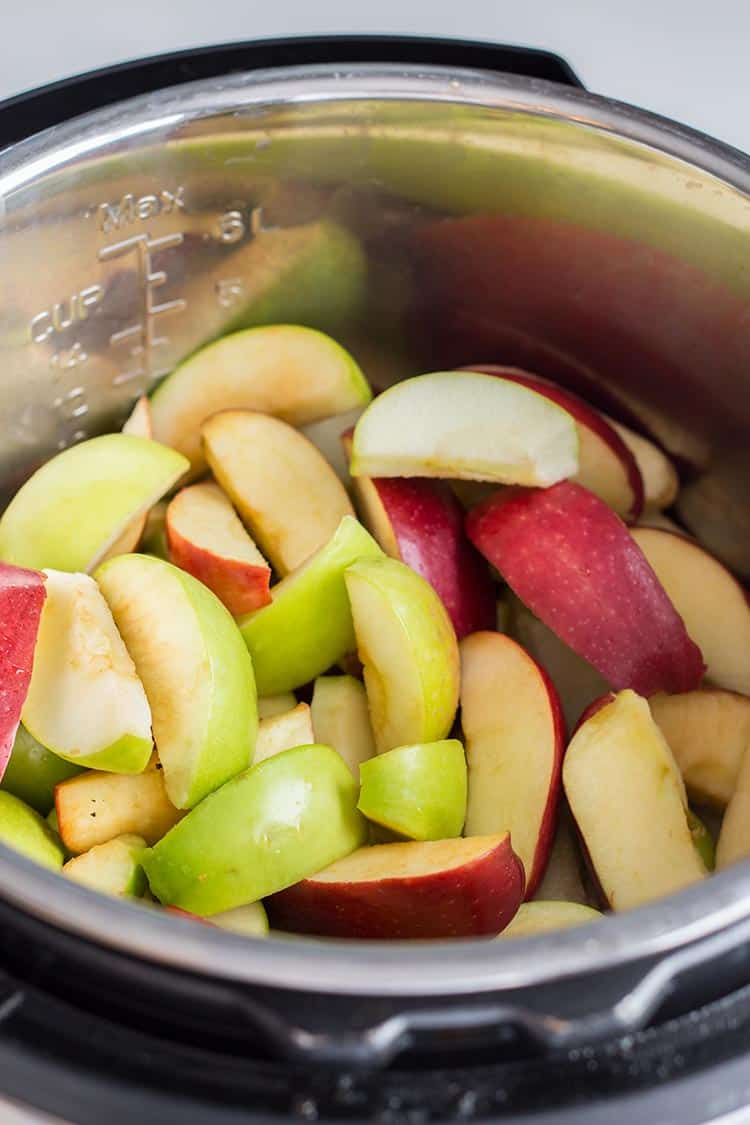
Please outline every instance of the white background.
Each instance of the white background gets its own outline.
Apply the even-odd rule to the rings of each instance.
[[[675,118],[750,152],[750,0],[423,0],[274,0],[63,0],[0,0],[3,33],[0,43],[0,98],[76,72],[140,56],[197,45],[272,36],[354,32],[442,35],[548,48],[564,56],[590,90],[622,99]],[[2,1125],[20,1125],[33,1120],[0,1103]]]

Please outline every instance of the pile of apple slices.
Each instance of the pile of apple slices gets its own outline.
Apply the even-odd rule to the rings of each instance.
[[[353,357],[320,331],[279,324],[237,332],[199,351],[135,408],[123,431],[88,440],[45,463],[20,489],[0,520],[0,840],[70,879],[247,936],[277,929],[344,938],[519,937],[586,923],[677,891],[750,852],[750,611],[743,589],[724,566],[661,514],[677,498],[678,476],[664,452],[548,380],[504,366],[437,372],[405,380],[375,398]]]

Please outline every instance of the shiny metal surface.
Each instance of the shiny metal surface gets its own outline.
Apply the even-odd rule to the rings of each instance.
[[[238,324],[295,320],[325,327],[348,344],[378,387],[429,366],[486,361],[520,363],[566,382],[658,439],[680,461],[685,477],[684,519],[746,576],[750,573],[750,448],[750,158],[670,123],[601,98],[532,81],[474,73],[360,66],[330,74],[325,68],[235,76],[134,101],[31,139],[0,155],[0,354],[2,369],[0,476],[8,492],[54,450],[119,421],[134,398],[204,340]],[[157,962],[245,981],[349,994],[432,995],[500,991],[635,962],[750,923],[750,870],[744,864],[672,899],[572,932],[521,943],[433,943],[428,949],[287,939],[250,942],[92,895],[0,850],[0,880],[5,898],[58,926]]]

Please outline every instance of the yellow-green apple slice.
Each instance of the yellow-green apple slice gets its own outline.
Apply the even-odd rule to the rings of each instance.
[[[215,593],[235,617],[270,603],[271,569],[244,528],[227,496],[215,483],[207,481],[182,489],[169,504],[166,516],[166,532],[170,561],[194,576]]]
[[[81,855],[69,860],[63,867],[62,872],[68,878],[101,893],[121,897],[141,897],[148,886],[143,866],[143,861],[148,850],[143,839],[135,835],[122,835],[94,847]]]
[[[359,766],[375,755],[375,744],[364,685],[351,675],[321,676],[315,680],[310,708],[315,741],[334,748],[348,765],[355,779],[360,779]]]
[[[0,842],[40,864],[53,869],[61,869],[63,862],[63,849],[43,818],[33,809],[11,793],[0,791]]]
[[[154,438],[150,401],[147,395],[143,395],[137,399],[130,414],[121,428],[123,433],[150,439]]]
[[[708,871],[713,871],[716,865],[716,855],[713,837],[705,823],[690,807],[687,814],[688,823],[694,846]]]
[[[343,517],[354,513],[346,491],[334,471],[312,443],[290,425],[268,415],[246,411],[225,411],[207,420],[202,429],[205,453],[215,477],[229,497],[261,549],[282,577],[293,571],[329,540]]]
[[[706,665],[706,676],[715,686],[750,695],[750,607],[745,592],[727,568],[694,540],[655,528],[633,528],[632,533],[634,540],[647,559],[677,610],[684,620],[690,635],[700,648]]]
[[[108,434],[88,440],[65,450],[40,467],[15,495],[0,519],[0,558],[17,565],[77,572],[92,570],[131,522],[142,515],[172,487],[189,466],[181,454],[156,442],[126,434]]]
[[[142,537],[148,518],[149,512],[144,512],[132,520],[110,546],[102,557],[100,561],[105,561],[120,554],[131,553],[137,549]],[[122,428],[122,433],[148,439],[153,439],[153,432],[149,400],[147,396],[141,396],[137,401],[131,413]]]
[[[255,902],[213,915],[210,919],[210,924],[245,937],[262,937],[268,933],[268,920],[266,912],[261,902]]]
[[[533,897],[535,901],[540,900],[568,901],[589,905],[589,897],[584,884],[584,866],[571,815],[565,799],[561,796],[556,830],[545,871]]]
[[[630,688],[647,697],[659,691],[678,692],[697,688],[704,670],[701,652],[639,546],[617,515],[600,499],[577,483],[564,481],[547,489],[504,489],[468,514],[468,535],[483,554],[496,567],[522,602],[569,646],[592,665],[615,689]]]
[[[746,750],[741,763],[734,790],[724,815],[716,846],[716,869],[721,870],[738,861],[750,857],[750,753]]]
[[[290,711],[296,707],[297,703],[297,699],[293,692],[285,692],[274,695],[262,696],[258,698],[258,715],[260,720]]]
[[[259,694],[266,695],[291,691],[310,681],[333,665],[355,647],[354,627],[344,579],[344,570],[360,558],[382,558],[382,551],[373,538],[353,517],[345,516],[329,541],[307,562],[271,589],[272,604],[239,619],[238,623],[252,658]]]
[[[503,634],[482,631],[461,641],[461,719],[468,765],[468,799],[465,829],[466,836],[479,836],[509,830],[513,847],[525,867],[527,898],[533,895],[543,874],[552,845],[561,783],[561,767],[565,736],[563,716],[556,690],[543,669],[514,640]]]
[[[2,778],[12,752],[31,678],[35,649],[45,598],[45,574],[9,565],[0,562],[0,780]]]
[[[117,836],[136,835],[142,837],[150,846],[163,837],[184,815],[168,798],[164,782],[164,773],[155,755],[142,774],[133,775],[88,771],[79,776],[59,783],[55,790],[55,805],[59,833],[66,848],[73,854],[82,853]]]
[[[329,747],[314,745],[294,748],[265,760],[231,780],[200,803],[154,847],[145,865],[151,889],[159,901],[202,915],[210,915],[265,898],[350,853],[364,842],[366,823],[356,808],[357,786],[338,754]]]
[[[522,903],[516,915],[502,933],[500,938],[523,938],[573,928],[591,923],[603,917],[601,912],[591,907],[574,901],[548,900],[539,900]]]
[[[361,789],[358,808],[372,822],[390,830],[399,836],[418,841],[437,840],[460,836],[466,813],[467,785],[465,756],[463,746],[455,738],[441,741],[394,748],[363,763],[360,768]]]
[[[47,815],[54,805],[55,785],[80,774],[83,768],[64,760],[41,745],[23,726],[19,725],[12,751],[0,787],[16,796],[31,806],[43,816]]]
[[[251,661],[233,618],[215,595],[189,574],[161,560],[145,555],[126,555],[107,562],[97,573],[97,578],[143,684],[151,708],[153,732],[170,800],[179,808],[190,808],[252,762],[257,726],[256,694]]]
[[[566,795],[598,880],[609,905],[617,911],[629,909],[677,891],[705,877],[707,871],[693,843],[682,782],[675,759],[650,713],[647,701],[627,689],[581,724],[570,743],[563,763],[563,779]]]
[[[169,551],[166,533],[166,516],[169,504],[165,501],[160,501],[150,509],[147,516],[141,541],[141,551],[169,561]]]
[[[155,439],[180,451],[189,459],[194,473],[205,466],[200,444],[201,426],[210,416],[224,410],[250,410],[272,415],[298,427],[370,402],[370,387],[355,360],[336,342],[321,332],[295,325],[283,324],[253,328],[227,335],[201,349],[182,364],[154,392],[151,403]]]
[[[614,427],[603,415],[574,393],[549,381],[517,368],[494,365],[476,365],[471,369],[517,383],[545,396],[569,413],[575,421],[578,438],[578,470],[572,478],[598,496],[623,518],[631,522],[638,518],[644,503],[644,482],[634,454]]]
[[[688,793],[692,800],[720,809],[725,808],[734,793],[745,749],[750,743],[750,698],[738,693],[710,688],[676,695],[658,694],[649,700],[652,715],[667,741],[681,771]]]
[[[679,477],[672,462],[655,443],[608,417],[607,420],[631,452],[639,469],[643,484],[643,503],[645,511],[669,508],[676,500],[679,490]]]
[[[316,742],[313,732],[310,706],[303,702],[298,704],[290,711],[262,719],[259,724],[254,759],[255,764],[293,747],[310,745]]]
[[[349,451],[344,442],[345,436],[353,434],[353,428],[366,407],[361,405],[345,413],[321,420],[301,428],[303,433],[318,449],[346,486],[350,483],[349,468]]]
[[[500,835],[421,842],[392,843],[363,848],[274,896],[266,904],[273,928],[331,937],[398,940],[478,936],[497,933],[512,919],[523,897],[524,883],[523,866],[513,851],[508,832]]]
[[[47,596],[41,616],[31,679],[22,714],[24,725],[36,740],[57,755],[80,766],[121,773],[141,773],[152,754],[151,713],[144,688],[107,604],[94,579],[86,575],[47,570]]]
[[[578,472],[578,439],[572,416],[548,398],[520,384],[473,371],[454,371],[415,376],[391,387],[372,402],[355,427],[350,470],[353,476],[389,477],[398,476],[441,477],[546,486]]]
[[[345,578],[356,634],[358,655],[364,667],[364,676],[376,748],[381,753],[398,746],[443,740],[452,726],[458,700],[459,672],[458,646],[454,630],[443,604],[431,586],[405,564],[391,558],[363,559],[347,568]]]

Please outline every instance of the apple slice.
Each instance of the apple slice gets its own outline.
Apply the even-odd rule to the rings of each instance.
[[[544,379],[516,368],[493,365],[474,365],[470,369],[512,381],[543,395],[569,413],[575,421],[577,430],[579,468],[573,479],[594,493],[622,517],[631,522],[638,518],[644,503],[644,482],[634,454],[609,420],[574,393]]]
[[[578,484],[566,481],[545,490],[504,490],[468,514],[467,523],[468,536],[502,575],[523,603],[577,653],[586,659],[616,689],[631,687],[646,697],[660,691],[688,691],[698,686],[704,670],[701,653],[637,543],[617,515],[598,498]]]
[[[224,411],[205,422],[202,430],[205,454],[216,478],[233,503],[261,549],[282,577],[296,569],[330,539],[343,517],[354,513],[345,489],[333,470],[311,442],[286,423],[267,415],[245,411]]]
[[[94,847],[85,853],[70,860],[63,866],[62,873],[70,879],[101,893],[121,897],[141,897],[146,890],[147,882],[143,867],[143,861],[148,850],[143,839],[135,835],[123,835]]]
[[[376,542],[354,518],[345,516],[329,542],[301,567],[272,588],[272,604],[239,619],[238,623],[251,655],[259,692],[264,695],[291,691],[310,681],[333,665],[355,647],[354,629],[344,578],[345,569],[359,558],[381,558],[383,553]]]
[[[146,555],[126,555],[107,562],[97,573],[98,581],[142,681],[151,709],[154,735],[170,800],[179,808],[190,808],[247,766],[252,759],[257,728],[256,696],[252,665],[234,620],[215,595],[190,575],[168,563]]]
[[[387,939],[417,939],[477,936],[497,933],[510,921],[522,900],[524,887],[523,866],[513,851],[508,833],[497,835],[423,842],[392,843],[363,848],[274,896],[266,904],[273,928],[340,938]]]
[[[345,436],[349,434],[349,444],[354,426],[365,409],[364,403],[345,413],[336,415],[302,427],[300,432],[316,446],[347,488],[350,482],[349,469],[350,449],[344,443]]]
[[[60,757],[77,765],[120,773],[141,773],[152,754],[151,713],[145,692],[107,604],[95,581],[87,575],[47,570],[47,596],[42,612],[34,657],[33,671],[22,713],[24,726],[37,741]]]
[[[120,554],[131,553],[137,549],[142,537],[148,518],[148,512],[144,512],[131,521],[107,550],[100,561],[105,561]],[[122,428],[122,433],[148,439],[153,439],[153,431],[149,398],[144,395],[137,400],[131,413]]]
[[[375,755],[375,744],[364,685],[357,679],[349,675],[319,677],[315,680],[310,708],[315,741],[333,747],[345,761],[357,781],[360,776],[359,766]]]
[[[63,863],[63,850],[47,823],[37,812],[22,801],[8,792],[0,791],[0,843],[53,870],[59,870]]]
[[[133,520],[142,515],[172,487],[188,467],[188,461],[178,453],[156,442],[126,434],[106,434],[68,448],[40,467],[15,495],[0,519],[0,558],[17,565],[77,572],[92,570]]]
[[[721,871],[731,864],[750,857],[750,752],[746,751],[743,756],[734,791],[726,809],[717,841],[715,858],[717,870]]]
[[[422,375],[396,383],[372,402],[355,427],[350,471],[353,476],[389,477],[398,476],[440,477],[481,480],[529,485],[548,485],[578,472],[578,441],[575,423],[570,414],[546,397],[520,384],[471,371],[454,371]]]
[[[259,724],[254,759],[254,765],[285,750],[295,747],[314,744],[316,741],[311,720],[311,708],[305,703],[299,703],[296,707],[285,713],[272,716],[261,720]]]
[[[465,740],[468,769],[468,799],[465,829],[466,836],[481,836],[500,831],[510,831],[512,845],[526,871],[526,895],[531,898],[543,874],[552,845],[561,783],[561,768],[565,736],[563,716],[556,690],[542,668],[509,636],[482,631],[461,641],[461,722]]]
[[[522,903],[516,915],[505,929],[499,936],[503,939],[508,938],[523,938],[582,926],[601,919],[603,915],[600,911],[578,902],[555,900],[539,900]]]
[[[750,608],[745,592],[729,570],[694,540],[655,528],[633,528],[632,535],[685,623],[690,635],[701,649],[706,665],[706,676],[716,686],[750,695]]]
[[[566,799],[562,795],[559,803],[557,826],[545,871],[534,895],[534,901],[560,900],[590,905],[589,896],[584,885],[584,866],[571,815]]]
[[[161,902],[208,916],[267,897],[358,848],[366,836],[365,822],[356,809],[357,787],[344,763],[332,748],[313,745],[287,750],[245,771],[199,804],[155,846],[145,864],[152,892]]]
[[[647,701],[627,689],[582,724],[568,746],[563,767],[563,780],[568,801],[605,897],[614,910],[626,910],[665,896],[698,881],[706,875],[706,869],[693,843],[682,781],[675,759],[650,713]]]
[[[297,427],[369,403],[372,391],[355,360],[339,345],[324,333],[287,323],[253,328],[227,335],[199,350],[178,367],[154,392],[151,402],[155,438],[183,453],[189,460],[194,474],[204,466],[200,443],[201,425],[219,411],[244,409],[271,414]]]
[[[444,739],[452,727],[458,699],[459,660],[456,636],[444,606],[431,586],[405,564],[389,558],[360,560],[347,568],[345,578],[356,633],[358,654],[364,667],[364,676],[375,742],[379,753],[401,746]]]
[[[255,902],[213,915],[210,919],[210,924],[245,937],[262,937],[267,935],[269,928],[267,914],[261,902]]]
[[[170,561],[194,576],[215,593],[235,617],[270,603],[271,569],[243,527],[228,498],[215,483],[207,481],[182,489],[168,506],[166,517],[166,532]]]
[[[631,430],[626,426],[603,415],[631,452],[639,469],[643,484],[643,506],[646,511],[660,510],[671,507],[677,497],[679,490],[679,479],[676,469],[671,461],[654,442]]]
[[[147,515],[140,546],[143,553],[152,554],[169,562],[169,551],[166,532],[166,516],[169,505],[166,501],[160,501],[152,507]]]
[[[154,435],[150,401],[147,395],[141,395],[136,401],[130,414],[123,425],[121,432],[144,438],[153,439]]]
[[[273,695],[258,698],[258,715],[260,720],[267,718],[293,710],[297,704],[296,696],[291,692],[286,692]],[[325,741],[321,739],[317,741]]]
[[[169,801],[164,782],[164,773],[155,755],[147,768],[138,775],[115,774],[89,770],[76,777],[58,783],[54,794],[58,831],[65,846],[71,853],[81,853],[118,836],[137,835],[151,845],[161,839],[184,815]]]
[[[750,743],[750,697],[718,689],[704,689],[677,695],[658,694],[649,699],[652,715],[673,752],[692,800],[723,810],[728,804],[735,790],[745,750]]]
[[[15,795],[44,816],[53,808],[55,785],[81,773],[81,768],[58,757],[36,741],[23,725],[19,725],[12,751],[2,781],[1,788]]]
[[[0,563],[0,779],[2,779],[12,752],[30,682],[41,616],[46,596],[45,574]]]
[[[467,789],[466,763],[463,746],[455,738],[436,742],[399,747],[364,762],[360,767],[361,789],[358,808],[372,822],[411,840],[437,840],[460,836],[466,815]]]
[[[707,870],[710,872],[714,870],[716,865],[716,855],[713,837],[705,823],[692,809],[688,808],[687,814],[688,824],[695,849]]]

